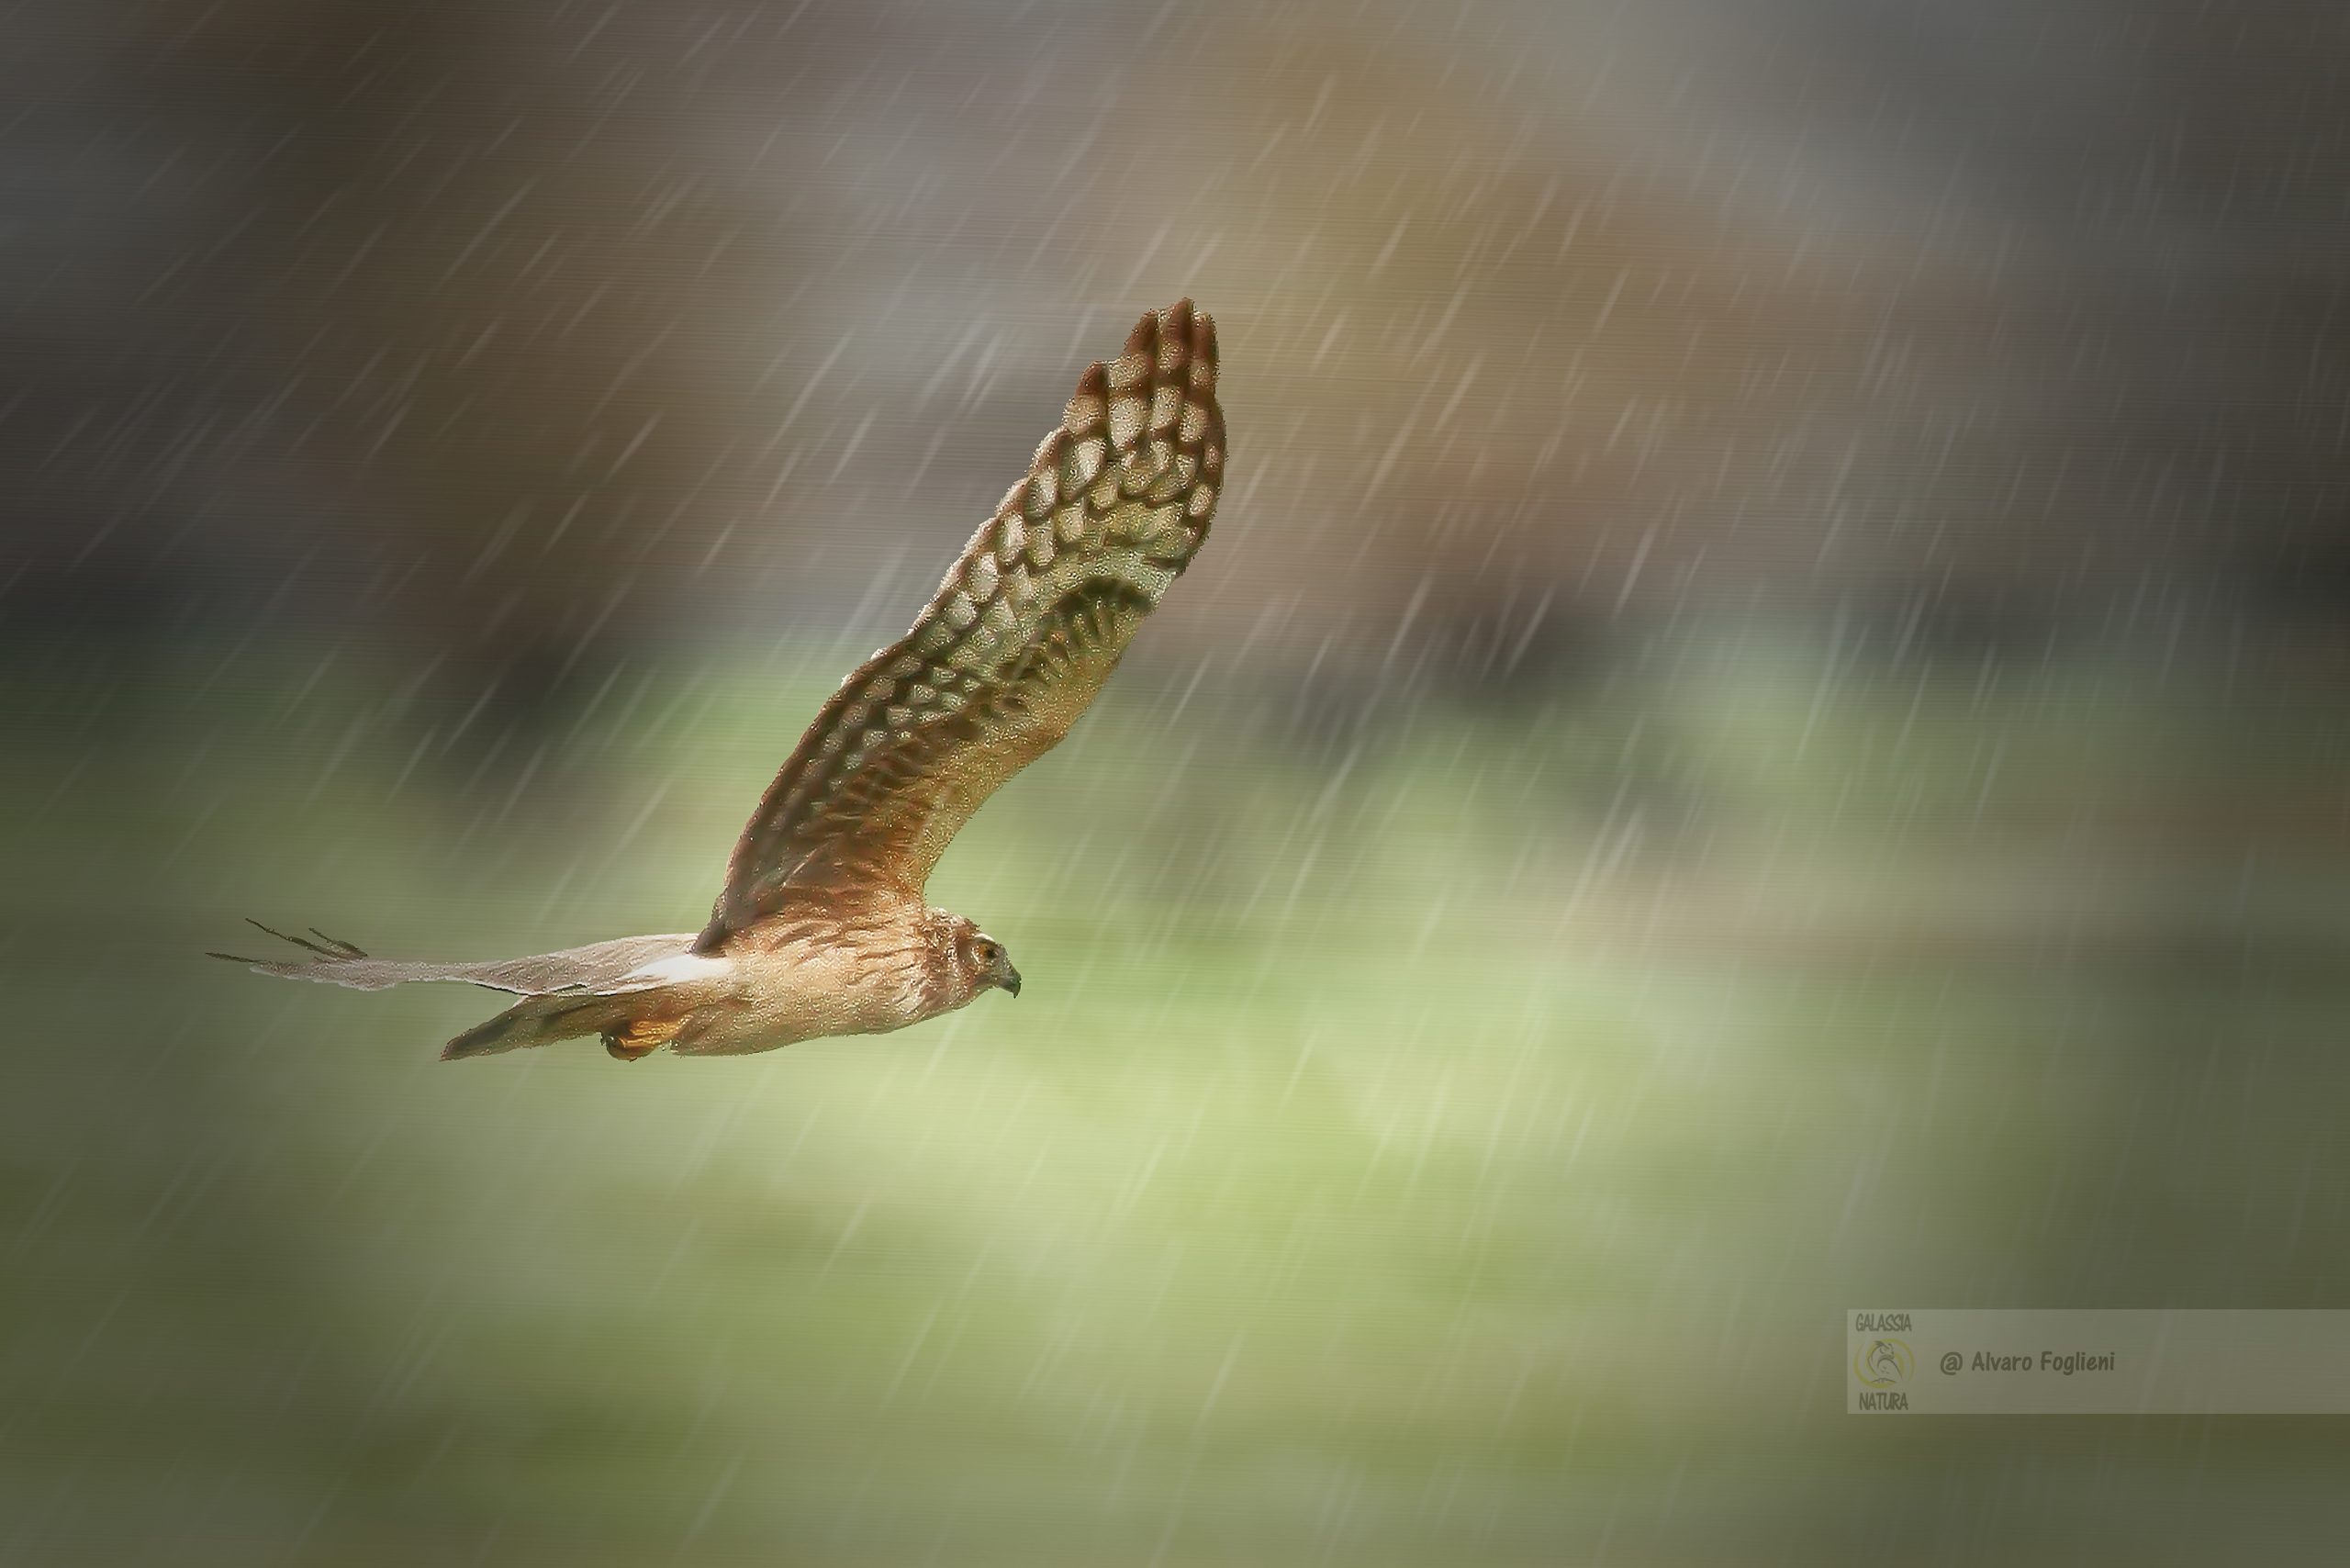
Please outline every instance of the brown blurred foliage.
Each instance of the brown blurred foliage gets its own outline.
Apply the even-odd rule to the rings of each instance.
[[[5,134],[0,463],[10,476],[7,620],[22,628],[309,619],[389,643],[459,691],[504,693],[521,707],[645,639],[806,629],[887,636],[1021,461],[1084,360],[1107,352],[1134,311],[1188,292],[1224,321],[1237,477],[1223,530],[1166,635],[1365,671],[1430,660],[1481,683],[1624,614],[1819,613],[1841,600],[1953,601],[2003,623],[2019,602],[2098,625],[2229,610],[2236,583],[2283,577],[2341,509],[2340,217],[2321,188],[2346,118],[2318,88],[2342,56],[2342,26],[2294,11],[1990,5],[1959,18],[1826,0],[1649,7],[805,6],[231,0],[17,10]]]

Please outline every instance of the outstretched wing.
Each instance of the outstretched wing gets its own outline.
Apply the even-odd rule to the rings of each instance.
[[[1134,633],[1203,542],[1224,481],[1225,428],[1215,395],[1216,351],[1213,320],[1185,301],[1141,319],[1118,360],[1086,370],[1061,423],[1039,446],[1028,472],[979,531],[906,636],[869,659],[827,702],[774,781],[738,842],[701,950],[800,896],[883,890],[917,896],[947,843],[996,788],[1061,738],[1114,667]]]
[[[265,975],[327,982],[367,991],[416,981],[460,981],[510,993],[536,995],[590,990],[610,995],[623,990],[652,989],[676,977],[671,973],[651,971],[648,967],[688,954],[694,938],[688,935],[653,935],[621,938],[562,951],[503,960],[442,962],[390,960],[374,958],[358,947],[313,929],[309,937],[280,932],[252,920],[256,928],[306,951],[307,958],[267,959],[215,951],[208,956],[241,965]]]

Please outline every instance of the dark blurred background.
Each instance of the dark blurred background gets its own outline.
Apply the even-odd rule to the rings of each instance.
[[[2335,1423],[2240,1418],[1861,1423],[1841,1416],[1841,1311],[1857,1306],[2350,1306],[2350,1155],[2337,1145],[2350,972],[2349,12],[2321,5],[1849,0],[1315,4],[29,0],[0,14],[0,941],[17,1036],[0,1088],[0,1561],[69,1562],[2327,1562],[2349,1517]],[[1219,319],[1234,474],[1213,542],[1080,734],[981,816],[933,889],[1011,945],[1031,994],[887,1039],[623,1070],[587,1048],[443,1069],[432,1049],[494,1001],[278,987],[202,960],[253,914],[405,955],[480,957],[700,923],[734,829],[833,679],[901,627],[1060,408],[1140,310],[1187,294]]]

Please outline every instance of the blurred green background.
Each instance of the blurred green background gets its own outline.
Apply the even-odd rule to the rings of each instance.
[[[2052,666],[1991,690],[1970,670],[1819,684],[1825,647],[1753,642],[1636,661],[1538,724],[1422,710],[1337,767],[1285,739],[1260,700],[1131,671],[1067,746],[1014,783],[957,846],[933,891],[1006,940],[1030,986],[917,1030],[737,1060],[612,1062],[590,1043],[454,1067],[434,1047],[496,1003],[456,987],[364,994],[270,982],[197,958],[252,909],[401,954],[500,953],[694,922],[736,824],[834,651],[760,670],[651,667],[554,739],[527,789],[422,790],[384,668],[356,657],[298,678],[277,651],[204,649],[141,683],[10,685],[6,945],[17,1011],[6,1114],[6,1542],[20,1562],[1717,1562],[2315,1560],[2330,1548],[2349,1434],[2306,1419],[1861,1420],[1842,1415],[1841,1313],[1859,1304],[2318,1306],[2343,1299],[2350,867],[2335,711],[2306,695],[2142,684],[2127,664]]]
[[[2350,547],[2344,541],[2350,31],[2332,10],[2069,0],[1470,0],[1469,4],[913,0],[27,0],[0,40],[0,1562],[18,1564],[1860,1564],[2333,1562],[2350,1526],[2350,1428],[2313,1419],[1859,1420],[1844,1415],[1843,1313],[1860,1307],[2350,1307]],[[1145,309],[1190,294],[1220,320],[1233,476],[1212,540],[1079,732],[980,813],[931,890],[1009,945],[1027,988],[904,1033],[731,1060],[612,1062],[592,1043],[452,1066],[435,1052],[498,999],[450,987],[364,994],[264,980],[200,956],[312,924],[386,956],[489,958],[701,924],[740,823],[833,682],[904,625],[1094,359]]]

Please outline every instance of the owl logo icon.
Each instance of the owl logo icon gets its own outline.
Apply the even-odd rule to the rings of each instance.
[[[1898,1338],[1877,1338],[1862,1343],[1855,1350],[1853,1368],[1856,1378],[1865,1386],[1876,1389],[1892,1388],[1907,1382],[1914,1370],[1914,1355],[1907,1344]]]

